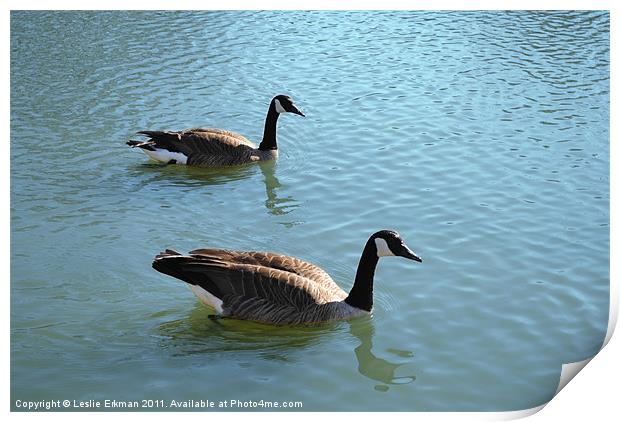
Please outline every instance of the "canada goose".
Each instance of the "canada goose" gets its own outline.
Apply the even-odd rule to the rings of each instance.
[[[317,266],[293,257],[267,252],[247,252],[218,249],[197,249],[184,256],[172,250],[166,250],[155,257],[152,266],[158,271],[185,281],[200,300],[217,311],[221,316],[280,325],[308,324],[334,320],[346,319],[370,313],[373,306],[373,281],[375,269],[380,256],[399,256],[421,262],[421,258],[405,245],[396,231],[383,230],[373,234],[367,241],[359,262],[354,284],[348,296],[327,273]]]
[[[278,95],[272,99],[265,122],[263,138],[258,147],[246,138],[236,133],[220,129],[204,128],[189,129],[178,132],[148,131],[141,131],[136,133],[149,137],[146,141],[128,140],[127,145],[140,148],[153,160],[170,164],[180,164],[207,167],[217,167],[238,165],[258,161],[275,159],[278,155],[276,136],[277,121],[280,114],[288,112],[305,116],[296,106],[291,98],[285,95]]]

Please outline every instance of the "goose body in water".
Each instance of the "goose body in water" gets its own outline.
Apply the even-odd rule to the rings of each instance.
[[[373,234],[367,241],[359,262],[354,284],[350,292],[346,294],[323,269],[315,265],[296,258],[269,252],[246,252],[218,249],[196,249],[185,256],[169,249],[154,258],[153,269],[186,282],[199,299],[222,316],[279,325],[309,324],[351,318],[371,313],[373,305],[373,282],[375,269],[380,257],[389,256],[399,256],[421,262],[420,258],[404,244],[398,233],[390,230],[383,230]]]
[[[278,95],[272,99],[267,113],[262,141],[258,146],[239,134],[221,129],[203,128],[188,129],[178,132],[150,131],[136,132],[149,138],[145,141],[129,140],[126,145],[140,148],[153,160],[169,164],[177,164],[207,167],[218,167],[239,165],[259,161],[275,159],[278,155],[276,133],[277,121],[280,114],[288,112],[304,116],[288,95]]]

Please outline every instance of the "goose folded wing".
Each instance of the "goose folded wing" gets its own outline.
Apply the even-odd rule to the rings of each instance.
[[[224,309],[229,309],[231,313],[238,314],[242,310],[249,312],[244,306],[261,306],[265,308],[287,308],[298,312],[306,310],[310,307],[323,304],[333,300],[330,293],[309,279],[293,273],[274,268],[243,263],[227,262],[223,256],[208,256],[191,254],[190,257],[166,258],[175,260],[176,274],[171,274],[186,281],[200,286],[222,300]]]
[[[201,133],[224,136],[235,139],[238,143],[247,145],[254,148],[257,146],[245,137],[238,133],[231,131],[221,129],[213,128],[192,128],[194,129],[189,129],[182,132],[182,135],[189,134],[197,134]]]
[[[232,263],[245,264],[270,268],[280,270],[287,273],[291,273],[310,280],[323,291],[328,293],[332,297],[343,300],[347,295],[333,280],[328,273],[316,265],[294,257],[268,252],[248,252],[230,251],[218,249],[198,249],[190,252],[189,254],[209,257],[213,257],[217,256],[221,260]]]
[[[202,129],[191,129],[179,132],[142,131],[137,133],[147,136],[155,143],[157,147],[163,148],[173,152],[179,152],[191,157],[226,155],[232,155],[251,150],[255,148],[253,144],[245,138],[232,132],[216,129]]]

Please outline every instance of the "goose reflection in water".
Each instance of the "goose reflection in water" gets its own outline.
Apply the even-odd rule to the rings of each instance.
[[[299,206],[296,200],[291,196],[278,197],[277,192],[282,186],[275,174],[275,170],[277,165],[277,161],[268,161],[264,162],[260,162],[259,167],[264,177],[264,181],[266,190],[266,195],[265,206],[270,214],[274,215],[274,216],[287,214]]]
[[[415,375],[400,373],[405,371],[405,367],[410,365],[414,352],[390,348],[386,351],[408,360],[397,364],[376,356],[373,352],[373,340],[375,329],[372,317],[364,317],[349,321],[343,321],[333,324],[303,327],[273,326],[226,318],[214,320],[203,305],[197,304],[186,318],[165,322],[159,326],[162,347],[175,355],[185,356],[199,354],[233,354],[237,360],[250,354],[252,358],[258,357],[269,361],[292,362],[296,361],[295,356],[302,350],[345,337],[343,330],[348,325],[350,334],[360,343],[353,351],[357,361],[359,374],[378,382],[374,389],[381,392],[387,392],[391,385],[399,385],[411,383],[417,379]],[[352,343],[346,340],[347,345]]]
[[[294,352],[309,346],[319,344],[329,338],[329,334],[336,334],[327,327],[298,327],[274,326],[226,318],[212,319],[214,315],[210,313],[204,305],[197,303],[190,313],[188,317],[166,322],[159,326],[163,347],[171,350],[174,354],[185,355],[211,353],[222,353],[243,354],[247,352],[256,353],[260,357],[270,360],[289,361],[293,359]]]
[[[212,168],[188,167],[184,166],[164,165],[155,162],[136,164],[132,169],[143,178],[135,177],[140,180],[135,186],[135,190],[147,189],[157,185],[162,186],[173,186],[177,188],[196,188],[226,184],[255,177],[259,170],[262,174],[266,195],[264,203],[268,213],[275,216],[282,216],[287,214],[299,207],[299,203],[290,195],[280,197],[278,191],[287,186],[281,184],[276,175],[277,161],[268,161],[255,164],[230,167]]]
[[[401,367],[411,362],[393,363],[389,361],[375,356],[372,351],[375,328],[370,318],[366,319],[349,321],[350,333],[357,338],[360,342],[359,346],[355,348],[355,353],[358,363],[358,371],[366,377],[381,383],[375,386],[375,390],[380,391],[388,391],[390,385],[409,384],[417,378],[413,375],[397,375],[397,370]],[[409,358],[413,357],[413,352],[405,350],[391,348],[386,351],[404,358]]]

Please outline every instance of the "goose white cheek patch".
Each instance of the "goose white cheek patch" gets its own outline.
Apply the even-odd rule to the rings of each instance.
[[[273,102],[275,102],[275,108],[277,112],[281,114],[281,113],[285,113],[286,111],[283,107],[278,99],[277,99]]]
[[[394,254],[390,249],[387,243],[384,239],[380,238],[376,238],[375,243],[377,251],[377,256],[379,257],[390,256],[394,256]]]

